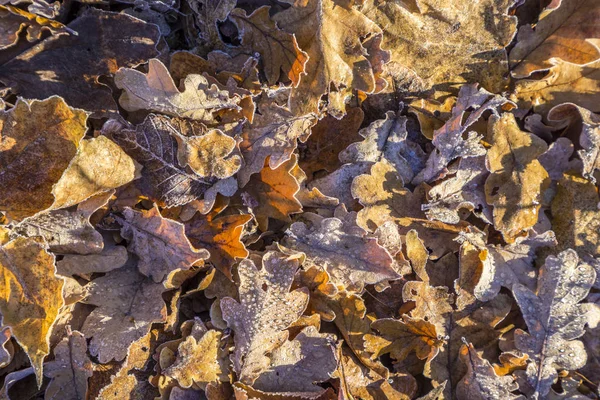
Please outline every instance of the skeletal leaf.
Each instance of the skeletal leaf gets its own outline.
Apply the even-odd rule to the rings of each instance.
[[[502,96],[494,95],[482,88],[478,88],[478,84],[468,84],[461,87],[456,103],[452,109],[452,116],[442,127],[434,131],[432,142],[436,149],[430,154],[425,167],[413,180],[413,184],[430,181],[442,178],[448,173],[447,164],[458,157],[476,157],[486,153],[480,142],[481,137],[474,132],[468,132],[467,138],[462,138],[468,128],[472,125],[489,109],[497,116],[496,109],[508,102]],[[465,120],[464,115],[468,109],[473,110]]]
[[[209,382],[216,382],[223,379],[227,376],[227,366],[226,353],[220,347],[222,334],[214,329],[207,332],[198,340],[192,335],[188,336],[184,341],[180,343],[177,349],[177,357],[174,363],[164,370],[164,374],[178,381],[181,386],[185,388],[189,388],[194,384],[204,388]]]
[[[600,168],[600,116],[574,104],[566,103],[552,108],[548,114],[549,121],[561,121],[570,125],[578,124],[581,120],[581,132],[579,138],[579,143],[582,148],[578,153],[583,163],[583,171],[582,176],[595,183],[594,172]]]
[[[270,7],[260,7],[249,15],[241,9],[233,9],[228,18],[236,24],[241,33],[241,47],[260,54],[263,62],[263,68],[269,84],[273,86],[278,80],[282,71],[295,87],[300,80],[300,76],[304,71],[304,67],[308,59],[307,54],[299,48],[295,36],[278,29],[269,16]]]
[[[183,93],[178,89],[164,64],[157,59],[150,59],[147,75],[134,69],[122,68],[115,73],[115,83],[117,87],[124,90],[119,100],[122,107],[129,111],[146,110],[178,117],[184,117],[209,123],[214,122],[214,113],[220,110],[231,109],[235,110],[239,109],[239,99],[231,99],[228,92],[220,89],[215,85],[211,85],[204,75],[188,75],[182,83]]]
[[[185,234],[184,225],[176,221],[167,218],[163,218],[156,204],[151,210],[139,212],[127,207],[123,212],[124,219],[119,219],[122,225],[121,235],[129,241],[128,250],[139,257],[138,269],[141,273],[151,278],[156,282],[161,282],[166,276],[179,269],[186,269],[199,260],[207,259],[211,256],[206,249],[194,249]]]
[[[89,8],[67,26],[77,34],[51,36],[3,65],[0,75],[0,80],[26,98],[44,99],[54,95],[62,96],[69,105],[91,111],[94,118],[117,114],[117,106],[108,87],[98,82],[98,76],[114,74],[119,68],[137,65],[159,54],[156,48],[160,35],[158,27],[122,13],[115,13]],[[127,39],[133,37],[140,39],[133,42]]]
[[[389,59],[389,52],[381,50],[382,31],[376,24],[354,8],[351,2],[346,1],[320,0],[309,2],[299,1],[289,1],[293,6],[276,14],[273,18],[280,28],[295,35],[300,48],[308,54],[309,60],[305,66],[306,76],[302,77],[298,86],[291,91],[290,104],[293,113],[299,115],[317,111],[321,95],[328,94],[328,109],[331,114],[340,117],[345,114],[345,102],[353,88],[370,94],[386,85],[378,76],[381,72],[382,65]]]
[[[85,399],[88,391],[88,378],[92,376],[93,370],[93,364],[87,355],[87,344],[84,335],[77,331],[67,333],[69,334],[54,348],[55,360],[45,364],[45,369],[44,374],[52,380],[46,389],[45,398],[50,399],[55,399],[76,400]]]
[[[37,213],[50,207],[54,201],[52,190],[76,153],[80,142],[86,131],[87,115],[85,111],[69,107],[61,97],[52,97],[43,101],[30,101],[19,99],[14,108],[8,111],[0,111],[0,163],[2,170],[0,177],[0,191],[4,194],[0,198],[0,209],[10,217],[19,220]]]
[[[166,290],[162,284],[156,283],[138,272],[137,266],[132,262],[119,269],[111,271],[105,275],[92,281],[85,286],[86,296],[83,300],[84,303],[97,306],[83,323],[82,332],[88,338],[92,338],[89,347],[90,354],[97,356],[100,363],[105,364],[112,360],[121,361],[126,357],[128,346],[148,333],[152,323],[166,321],[166,306],[162,298],[162,293]]]
[[[380,355],[390,353],[391,356],[398,361],[404,360],[410,352],[415,351],[416,355],[419,359],[432,359],[437,355],[439,348],[444,343],[438,336],[435,326],[430,322],[420,319],[414,319],[410,317],[406,317],[401,320],[397,320],[392,318],[385,318],[374,321],[371,327],[380,334],[377,336],[368,334],[364,337],[366,350],[373,353],[373,358],[379,357]]]
[[[549,175],[536,158],[547,150],[547,145],[543,140],[529,133],[520,130],[513,115],[505,112],[501,117],[494,116],[490,117],[490,142],[492,146],[487,153],[486,161],[490,174],[485,183],[485,189],[487,202],[494,207],[493,216],[495,227],[502,232],[503,236],[508,243],[512,242],[525,231],[534,226],[538,220],[538,215],[541,205],[541,194],[549,185]]]
[[[535,26],[525,25],[520,28],[517,37],[517,43],[510,53],[511,73],[516,77],[521,78],[526,77],[539,70],[548,69],[551,65],[550,58],[556,57],[572,64],[584,65],[597,60],[600,56],[600,26],[597,22],[600,17],[600,7],[598,3],[592,0],[575,0],[560,2],[560,6],[538,22]]]
[[[517,396],[511,393],[516,390],[518,386],[511,376],[498,376],[488,361],[480,356],[471,343],[467,343],[462,346],[459,353],[461,361],[468,367],[468,372],[457,385],[456,392],[458,398],[481,400],[485,400],[493,398],[500,399],[511,399],[524,398],[521,396]]]
[[[203,178],[193,172],[189,172],[178,163],[178,145],[173,130],[177,131],[180,125],[185,126],[185,121],[151,114],[135,130],[124,127],[115,121],[104,125],[104,133],[111,136],[123,149],[130,156],[144,167],[141,178],[135,182],[145,196],[171,207],[185,204],[203,197],[210,210],[218,192],[227,195],[233,195],[238,187],[233,178],[219,180],[214,177]]]
[[[393,49],[391,61],[415,72],[424,82],[424,87],[440,86],[444,90],[448,90],[448,86],[466,82],[481,82],[488,90],[501,91],[506,82],[503,77],[507,69],[505,48],[511,41],[516,31],[517,18],[506,13],[513,2],[506,0],[487,0],[469,4],[447,0],[431,0],[403,2],[379,2],[370,0],[363,3],[361,10],[366,16],[376,22],[384,31],[382,48]]]
[[[514,93],[511,97],[523,108],[533,107],[535,112],[545,114],[553,107],[565,103],[574,103],[593,112],[600,112],[600,107],[596,99],[600,90],[600,59],[585,65],[573,64],[559,59],[553,58],[549,60],[550,66],[549,71],[546,76],[538,80],[525,79],[516,82]]]
[[[364,284],[372,284],[400,278],[393,266],[393,260],[389,252],[379,245],[376,239],[368,236],[366,231],[356,225],[356,214],[347,212],[342,208],[338,208],[334,217],[330,218],[324,218],[314,214],[303,214],[312,220],[310,226],[302,222],[294,222],[286,233],[283,245],[292,250],[304,253],[306,257],[305,268],[311,267],[324,268],[329,274],[333,282],[350,290],[362,288]]]
[[[335,343],[332,335],[324,334],[319,334],[315,327],[309,326],[304,329],[291,341],[287,341],[273,351],[270,356],[270,366],[266,371],[262,372],[252,386],[257,389],[268,392],[323,392],[322,388],[315,383],[327,381],[335,370],[337,366]]]
[[[2,315],[2,325],[10,327],[14,337],[28,356],[35,371],[38,387],[42,385],[43,374],[42,370],[44,357],[49,354],[50,350],[49,338],[51,329],[63,304],[62,290],[63,286],[63,279],[55,276],[54,256],[48,253],[44,247],[43,240],[39,238],[27,238],[19,237],[3,245],[0,249],[0,271],[3,277],[0,281],[0,311]]]
[[[265,165],[259,174],[253,176],[250,180],[248,185],[244,187],[242,194],[242,198],[247,205],[252,207],[257,221],[261,230],[266,231],[268,227],[268,219],[272,218],[288,222],[291,220],[289,215],[301,212],[303,207],[295,196],[300,188],[298,183],[291,173],[292,169],[297,166],[297,158],[294,154],[292,158],[273,170],[269,165],[269,160],[265,160]]]
[[[252,174],[260,172],[263,168],[265,160],[269,159],[269,168],[275,169],[285,162],[290,159],[297,145],[297,140],[306,141],[310,134],[310,129],[316,122],[316,114],[308,114],[295,117],[287,108],[281,107],[273,102],[265,103],[260,102],[258,108],[260,114],[256,115],[252,124],[246,124],[243,131],[240,147],[245,164],[237,176],[241,187],[246,186]]]
[[[513,285],[513,293],[528,328],[528,333],[518,329],[515,333],[515,346],[521,351],[529,355],[530,361],[525,372],[527,381],[533,389],[532,398],[545,398],[557,376],[557,369],[574,370],[585,365],[587,357],[582,341],[576,340],[584,334],[584,326],[587,322],[584,309],[580,303],[587,295],[596,278],[596,272],[590,265],[580,262],[576,252],[570,249],[562,252],[557,256],[549,256],[541,270],[537,290],[534,292],[519,284]]]
[[[217,211],[214,210],[205,216],[196,213],[193,218],[185,223],[185,232],[191,244],[196,248],[206,249],[210,254],[208,261],[213,264],[228,277],[231,278],[231,268],[237,259],[243,259],[248,256],[248,252],[240,239],[245,224],[252,219],[252,216],[247,214],[219,216]]]
[[[597,187],[589,181],[576,175],[564,174],[563,178],[558,184],[556,195],[551,204],[552,220],[552,229],[555,231],[560,250],[573,249],[582,256],[593,257],[600,255],[600,211],[598,207],[599,198]]]
[[[220,301],[224,319],[235,334],[235,348],[232,359],[234,370],[238,375],[241,382],[251,384],[257,379],[261,372],[269,367],[269,359],[266,354],[280,345],[287,339],[288,333],[285,329],[298,319],[306,307],[308,300],[307,289],[299,289],[289,292],[296,271],[300,264],[302,256],[289,256],[270,250],[263,257],[260,271],[251,260],[243,260],[238,269],[240,277],[239,295],[240,301],[227,297]]]

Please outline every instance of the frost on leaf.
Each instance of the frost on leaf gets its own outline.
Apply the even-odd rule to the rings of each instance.
[[[333,282],[350,290],[360,290],[364,284],[372,284],[400,278],[393,266],[393,260],[388,251],[378,244],[376,238],[368,236],[366,231],[356,224],[356,214],[347,212],[342,208],[337,208],[335,217],[329,218],[324,218],[314,214],[306,215],[311,221],[310,226],[302,222],[296,222],[291,225],[282,244],[292,250],[304,253],[306,257],[305,268],[313,266],[324,269],[329,273]]]
[[[178,159],[179,148],[176,140],[180,120],[151,114],[135,130],[124,127],[114,121],[104,126],[104,133],[111,136],[123,149],[130,156],[144,167],[141,178],[135,182],[143,194],[160,203],[171,207],[185,204],[203,197],[211,207],[218,192],[227,195],[232,195],[238,187],[233,178],[219,180],[213,177],[204,178],[180,165]]]
[[[138,268],[141,273],[151,278],[156,282],[160,282],[168,275],[180,269],[189,269],[196,261],[207,259],[211,256],[207,250],[193,248],[185,233],[183,224],[163,217],[156,206],[147,211],[138,212],[130,208],[123,210],[124,219],[119,219],[122,225],[121,235],[129,241],[128,250],[139,257]]]
[[[576,339],[584,335],[584,327],[587,321],[584,307],[580,302],[586,297],[596,278],[596,273],[591,266],[580,261],[575,250],[568,249],[556,256],[549,256],[541,269],[536,292],[518,284],[513,286],[513,294],[528,327],[528,333],[518,329],[515,333],[515,344],[517,349],[529,355],[530,360],[524,373],[528,384],[532,388],[531,398],[545,398],[557,377],[557,369],[575,370],[585,366],[587,355],[582,342]]]
[[[99,278],[95,279],[85,286],[86,295],[82,302],[97,306],[87,318],[82,328],[86,338],[92,338],[88,348],[92,355],[97,356],[100,363],[104,364],[112,360],[121,361],[126,357],[128,345],[147,334],[153,322],[166,322],[166,306],[162,298],[162,293],[166,290],[162,284],[155,282],[138,272],[138,267],[131,262],[119,269],[111,271]]]
[[[248,259],[241,262],[238,271],[240,278],[239,294],[240,302],[228,297],[221,300],[223,318],[234,332],[235,348],[232,358],[234,369],[243,383],[252,384],[269,365],[270,361],[267,353],[282,345],[288,337],[288,333],[285,329],[298,319],[307,306],[308,294],[306,289],[299,289],[289,292],[296,271],[300,264],[301,256],[289,256],[270,250],[263,256],[261,269],[257,268],[254,262]]]
[[[54,350],[55,359],[45,364],[44,375],[52,379],[47,388],[46,387],[45,398],[54,400],[69,399],[85,399],[88,391],[88,379],[92,376],[94,366],[87,354],[87,344],[84,335],[77,331],[71,332],[69,329],[68,335],[58,344]]]
[[[301,49],[308,54],[309,59],[305,66],[306,75],[301,77],[299,85],[292,91],[290,102],[292,111],[296,114],[304,114],[317,111],[319,107],[319,101],[322,95],[328,94],[328,111],[332,114],[340,117],[345,114],[345,103],[353,88],[370,94],[386,85],[379,76],[383,65],[389,59],[390,53],[380,48],[383,33],[376,24],[354,8],[352,3],[347,1],[319,0],[309,2],[299,1],[289,1],[293,6],[273,16],[275,21],[281,29],[294,34]]]
[[[501,117],[494,116],[490,117],[489,134],[489,141],[491,145],[486,157],[486,161],[490,174],[485,183],[486,198],[489,205],[493,205],[493,218],[496,229],[502,232],[504,238],[509,244],[536,224],[538,220],[542,197],[542,192],[549,186],[549,177],[547,172],[538,161],[538,157],[548,149],[545,142],[537,136],[520,130],[513,115],[505,112]]]
[[[3,276],[0,280],[0,311],[2,315],[2,326],[10,326],[13,336],[21,346],[29,358],[35,371],[38,386],[41,386],[43,377],[42,368],[44,357],[50,353],[49,337],[51,329],[57,318],[59,310],[63,304],[62,290],[63,286],[63,279],[55,276],[54,256],[48,253],[44,248],[43,239],[18,237],[0,247],[0,272]]]
[[[183,91],[179,90],[163,63],[157,59],[150,59],[147,75],[134,69],[120,69],[115,75],[115,84],[124,91],[119,100],[122,107],[129,111],[144,110],[165,114],[176,117],[183,117],[208,123],[214,122],[214,113],[220,110],[232,109],[237,111],[239,99],[230,99],[228,91],[220,90],[215,84],[210,84],[207,78],[202,75],[189,75],[182,81]]]
[[[87,112],[69,107],[61,97],[53,97],[43,101],[19,99],[10,111],[0,111],[0,165],[2,169],[0,176],[0,210],[6,212],[9,217],[19,220],[37,213],[50,207],[54,201],[52,190],[75,155],[86,130]]]
[[[511,376],[498,376],[489,362],[479,354],[471,343],[466,343],[461,347],[459,352],[461,361],[467,366],[468,370],[466,375],[458,384],[456,390],[458,398],[465,399],[481,400],[494,399],[523,399],[523,397],[512,394],[513,391],[517,390],[518,386]]]

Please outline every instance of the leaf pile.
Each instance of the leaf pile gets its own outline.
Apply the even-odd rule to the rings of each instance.
[[[600,2],[593,0],[151,0],[88,1],[0,0],[0,399],[323,400],[409,400],[599,399],[600,377]]]

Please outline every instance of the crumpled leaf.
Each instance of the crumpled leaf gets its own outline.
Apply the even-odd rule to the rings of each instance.
[[[44,99],[54,95],[62,96],[69,105],[91,111],[94,118],[117,114],[117,107],[109,88],[98,82],[98,76],[114,74],[119,67],[128,67],[142,63],[158,54],[156,47],[160,34],[158,27],[121,13],[114,13],[88,7],[84,13],[67,26],[78,34],[52,36],[4,64],[0,72],[0,80],[24,98]],[[139,38],[133,42],[127,39],[132,37]]]
[[[53,188],[54,200],[52,208],[56,209],[68,207],[81,202],[95,195],[115,189],[128,183],[138,177],[140,167],[117,145],[105,136],[80,141],[76,155]]]
[[[371,94],[386,85],[378,76],[384,63],[388,61],[390,53],[380,48],[382,37],[382,31],[375,23],[353,8],[353,3],[349,1],[319,0],[308,2],[298,0],[289,2],[293,6],[276,14],[273,18],[280,28],[295,35],[299,45],[308,55],[309,60],[305,66],[306,75],[302,77],[297,87],[293,89],[290,98],[290,108],[294,114],[299,115],[317,111],[319,107],[319,101],[322,95],[328,94],[328,112],[338,117],[345,115],[345,103],[351,90],[355,89]]]
[[[388,251],[377,243],[377,239],[368,236],[366,231],[356,225],[356,214],[347,212],[342,208],[338,208],[333,218],[324,218],[314,214],[306,213],[302,215],[310,220],[310,226],[302,222],[294,222],[287,231],[282,244],[293,251],[304,253],[306,257],[305,268],[313,266],[325,269],[331,277],[332,281],[350,290],[359,290],[366,284],[372,284],[399,278],[398,274],[393,267],[393,260]]]
[[[135,130],[124,127],[115,121],[105,124],[103,129],[105,134],[110,135],[114,141],[122,147],[125,152],[144,167],[141,178],[135,182],[143,194],[158,202],[171,207],[185,204],[202,197],[210,210],[218,192],[226,195],[233,195],[238,187],[234,179],[230,178],[222,180],[212,177],[204,178],[192,172],[189,172],[177,162],[178,146],[173,130],[177,131],[178,124],[185,124],[181,120],[150,114]]]
[[[76,153],[80,142],[86,131],[87,112],[69,107],[61,97],[52,97],[43,101],[19,99],[12,110],[0,112],[0,163],[2,170],[0,177],[0,190],[3,194],[0,199],[0,209],[10,217],[19,220],[37,213],[50,207],[54,201],[52,190]]]
[[[138,272],[137,266],[130,262],[124,267],[109,272],[105,275],[92,281],[85,286],[86,295],[82,302],[97,306],[87,318],[81,330],[87,338],[92,338],[89,347],[89,353],[97,357],[100,363],[105,364],[112,360],[120,361],[126,358],[128,346],[148,333],[153,322],[166,322],[166,306],[161,295],[167,289],[161,284],[155,282]]]
[[[569,125],[573,125],[578,124],[581,120],[581,132],[579,138],[579,144],[583,148],[577,152],[583,163],[583,177],[595,183],[594,172],[600,168],[600,116],[569,102],[552,108],[548,114],[549,121],[560,121]]]
[[[268,392],[323,392],[324,389],[315,384],[329,380],[331,375],[337,367],[335,341],[332,334],[319,334],[316,328],[312,326],[307,326],[291,341],[286,341],[279,347],[273,350],[270,356],[270,365],[268,369],[262,372],[252,386],[257,389]]]
[[[585,365],[587,356],[582,342],[576,339],[584,334],[584,326],[586,322],[585,313],[580,303],[587,295],[596,278],[596,271],[588,264],[579,262],[579,258],[573,249],[562,251],[557,257],[548,256],[539,277],[537,290],[535,292],[519,284],[513,285],[513,295],[522,312],[528,328],[528,333],[519,329],[515,333],[515,346],[521,351],[529,355],[530,359],[526,371],[526,378],[533,391],[532,398],[546,397],[557,376],[557,369],[575,370]]]
[[[469,368],[466,376],[457,384],[456,393],[459,398],[479,400],[484,400],[493,398],[498,399],[511,399],[524,398],[521,396],[517,396],[511,393],[516,390],[518,386],[511,376],[498,376],[489,362],[480,356],[471,343],[466,343],[461,348],[459,353],[461,361]]]
[[[218,27],[218,23],[225,20],[236,5],[236,1],[232,0],[191,0],[186,2],[193,13],[194,19],[192,26],[188,28],[194,31],[193,37],[198,44],[201,50],[224,47],[221,38]]]
[[[210,84],[207,78],[202,75],[188,75],[182,83],[183,92],[178,89],[164,64],[159,59],[149,59],[148,73],[145,74],[134,69],[122,68],[115,73],[115,83],[117,87],[124,90],[119,100],[122,107],[128,111],[146,110],[178,117],[183,117],[210,123],[214,122],[214,113],[223,110],[238,110],[239,99],[231,99],[228,92],[220,89],[215,84]]]
[[[466,139],[462,138],[465,132],[488,110],[497,115],[496,109],[507,103],[506,99],[501,96],[495,95],[481,88],[476,84],[468,84],[462,86],[460,90],[450,118],[442,127],[434,131],[432,142],[436,149],[430,154],[425,167],[412,181],[413,185],[442,178],[448,173],[447,167],[448,163],[457,158],[474,157],[486,154],[483,146],[479,143],[481,138],[475,131],[468,132]],[[465,120],[464,116],[469,108],[473,110]]]
[[[295,116],[286,108],[280,106],[273,102],[261,103],[257,106],[260,114],[256,115],[252,123],[244,126],[240,148],[245,164],[238,174],[238,181],[242,187],[246,186],[252,175],[261,171],[267,159],[269,160],[269,167],[274,170],[290,159],[297,145],[297,140],[304,142],[309,138],[311,128],[316,122],[316,114],[310,114]]]
[[[83,334],[77,331],[69,332],[67,336],[54,348],[55,360],[45,364],[45,369],[44,374],[48,377],[52,379],[45,391],[45,398],[50,399],[57,399],[74,400],[85,399],[88,391],[88,378],[92,376],[93,372],[93,364],[87,355],[87,343]]]
[[[235,334],[235,348],[232,359],[234,369],[242,383],[252,384],[264,370],[268,368],[270,361],[266,353],[272,351],[287,339],[288,333],[285,329],[298,319],[306,307],[308,300],[307,290],[302,288],[289,292],[296,271],[300,264],[302,257],[298,255],[290,256],[270,250],[262,258],[262,269],[258,270],[253,261],[247,259],[241,262],[238,271],[240,278],[239,294],[240,302],[228,297],[221,300],[221,307],[224,319]]]
[[[447,86],[467,82],[481,82],[484,87],[495,92],[501,91],[507,82],[502,78],[507,69],[505,48],[511,41],[516,31],[517,17],[506,15],[513,2],[509,0],[487,0],[474,3],[466,3],[447,0],[424,0],[405,2],[381,2],[370,0],[365,2],[360,10],[384,29],[383,48],[393,49],[391,61],[415,72],[424,82],[424,87],[441,86],[443,90],[448,90]]]
[[[304,71],[304,67],[308,59],[307,54],[299,48],[295,36],[278,29],[269,16],[270,7],[263,6],[257,9],[248,16],[242,9],[234,9],[228,16],[236,25],[241,33],[241,47],[248,51],[256,52],[261,55],[262,65],[268,82],[271,86],[278,81],[282,72],[290,80],[293,86],[297,86],[300,80],[300,76]]]
[[[129,241],[128,250],[137,255],[139,259],[138,268],[141,273],[151,278],[156,282],[162,282],[165,277],[178,270],[190,268],[195,262],[210,258],[208,250],[193,248],[185,233],[184,225],[176,221],[167,218],[163,218],[155,204],[151,210],[139,212],[127,207],[123,212],[124,219],[119,219],[122,226],[121,235]]]
[[[555,57],[572,64],[585,65],[600,58],[600,24],[595,23],[600,17],[600,5],[593,0],[560,1],[560,6],[542,19],[534,26],[528,24],[520,27],[517,37],[517,43],[511,51],[509,57],[512,75],[518,78],[526,77],[537,71],[550,68],[552,64],[549,60]]]
[[[252,176],[248,185],[246,185],[241,193],[244,203],[252,208],[260,229],[265,232],[268,227],[268,219],[271,218],[288,222],[291,221],[290,215],[298,213],[302,211],[302,206],[295,196],[298,192],[300,188],[299,184],[291,172],[297,165],[297,158],[294,154],[292,158],[273,170],[269,165],[269,160],[266,160],[264,167],[259,174]]]
[[[41,238],[27,238],[19,237],[3,245],[0,249],[0,268],[3,278],[0,282],[0,311],[2,315],[2,326],[10,326],[12,334],[28,356],[35,371],[38,388],[42,386],[43,374],[43,360],[50,351],[49,336],[53,325],[63,304],[62,290],[63,286],[63,279],[55,276],[54,256],[47,252]]]
[[[507,242],[511,243],[525,231],[534,226],[538,220],[542,193],[549,185],[549,175],[536,158],[547,150],[547,145],[543,140],[529,133],[520,130],[513,115],[505,112],[501,117],[494,116],[490,117],[489,140],[492,146],[487,153],[486,161],[490,174],[485,183],[485,189],[487,202],[494,207],[493,215],[495,227],[500,231]]]

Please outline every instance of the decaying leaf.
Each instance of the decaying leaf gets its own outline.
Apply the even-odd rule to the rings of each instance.
[[[261,270],[257,268],[252,260],[243,260],[238,269],[240,277],[239,302],[229,297],[220,300],[223,318],[235,333],[235,349],[232,359],[234,369],[243,383],[252,384],[269,365],[270,359],[266,354],[282,344],[288,338],[288,332],[284,330],[297,320],[306,307],[308,300],[307,289],[299,289],[289,292],[296,271],[300,264],[302,256],[296,255],[290,256],[270,250],[263,257]]]
[[[0,311],[2,315],[2,324],[11,328],[13,336],[27,354],[35,371],[38,387],[42,385],[43,373],[42,369],[45,356],[50,353],[49,335],[63,301],[62,293],[63,279],[55,276],[54,256],[47,252],[42,239],[20,237],[9,242],[0,247],[0,267],[3,277],[0,283]]]
[[[156,206],[148,211],[137,212],[127,207],[123,212],[124,219],[120,219],[122,226],[121,235],[129,241],[128,250],[137,255],[139,259],[138,268],[141,273],[152,278],[156,282],[160,282],[168,275],[180,269],[189,269],[196,261],[207,259],[211,256],[207,250],[193,248],[185,233],[183,224],[163,217]]]
[[[372,284],[400,278],[393,266],[393,260],[390,254],[377,243],[377,239],[368,236],[366,231],[356,225],[356,214],[347,212],[342,208],[337,208],[335,217],[329,218],[324,218],[314,214],[306,213],[302,215],[311,221],[309,226],[303,222],[296,222],[291,225],[282,244],[293,251],[305,253],[306,258],[305,267],[313,266],[325,269],[329,274],[336,285],[340,285],[350,290],[360,289],[365,284]]]
[[[496,229],[500,230],[508,243],[512,242],[525,231],[534,226],[538,221],[542,193],[549,184],[548,174],[537,159],[541,154],[547,150],[547,145],[543,140],[531,134],[520,130],[513,115],[505,112],[501,117],[491,116],[490,121],[490,142],[492,146],[489,150],[485,160],[491,175],[486,179],[485,188],[487,202],[494,207],[493,216]]]
[[[0,177],[0,190],[3,194],[0,198],[0,209],[10,217],[19,220],[37,213],[50,207],[54,201],[52,191],[53,185],[57,183],[73,158],[86,131],[87,112],[72,108],[60,97],[53,97],[43,101],[19,99],[12,110],[0,112],[0,163],[2,170]]]
[[[45,393],[45,397],[49,399],[82,399],[86,398],[88,387],[88,378],[92,376],[93,370],[93,364],[87,355],[87,344],[84,335],[77,331],[69,332],[67,337],[57,345],[54,351],[55,356],[55,360],[45,364],[44,374],[52,380],[48,386]]]
[[[518,329],[515,333],[515,346],[521,351],[529,355],[530,360],[525,371],[527,382],[532,389],[532,393],[527,393],[534,398],[542,398],[546,396],[557,376],[557,369],[575,370],[585,365],[587,356],[582,342],[576,339],[583,335],[586,321],[584,309],[580,303],[587,295],[596,278],[596,272],[591,266],[580,261],[575,251],[570,249],[562,252],[557,256],[549,256],[541,270],[537,288],[535,292],[519,284],[512,286],[515,299],[521,310],[528,328],[528,333]]]

